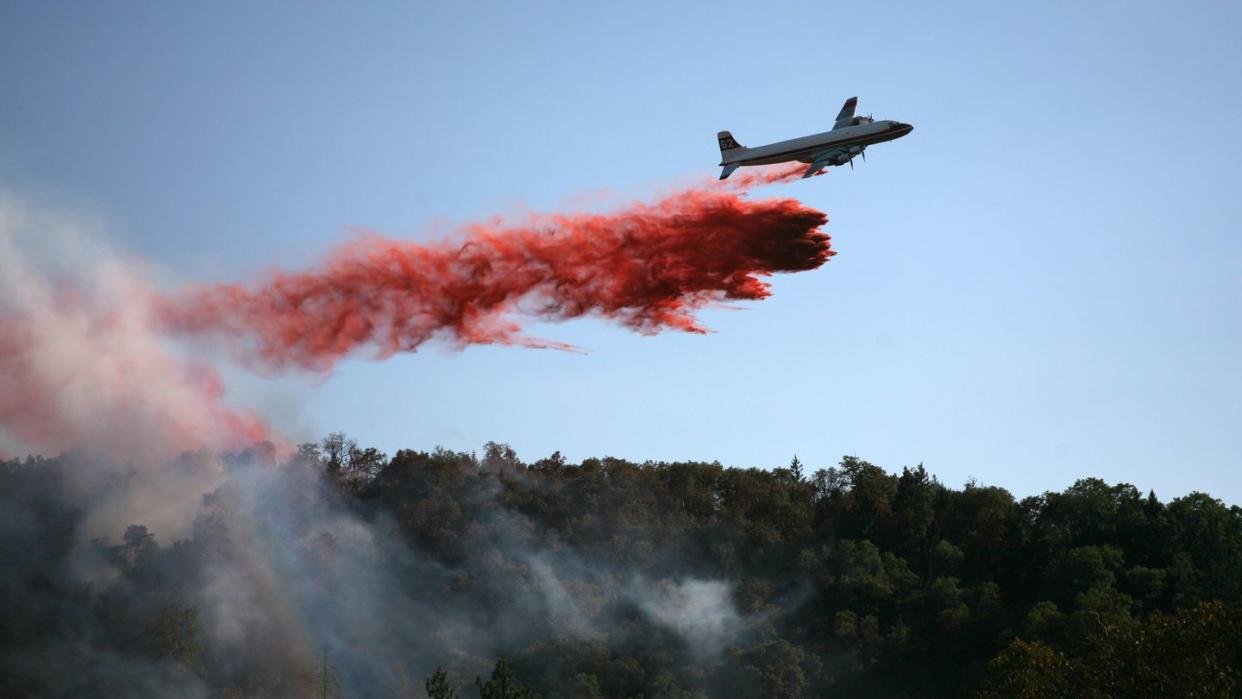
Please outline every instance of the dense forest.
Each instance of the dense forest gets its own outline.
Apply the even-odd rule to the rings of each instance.
[[[1242,510],[1199,492],[1165,502],[1132,486],[1084,478],[1065,490],[1018,500],[1002,488],[971,483],[949,488],[919,466],[893,473],[854,457],[813,472],[799,461],[772,470],[731,468],[715,463],[636,463],[607,457],[570,464],[558,454],[526,464],[506,445],[488,444],[483,453],[401,451],[391,457],[336,435],[282,458],[266,445],[239,455],[190,454],[157,468],[110,465],[86,453],[1,462],[0,494],[0,696],[411,697],[1003,697],[1240,696],[1242,683]]]

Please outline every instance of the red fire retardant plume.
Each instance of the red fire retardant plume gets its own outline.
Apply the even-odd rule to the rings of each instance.
[[[414,349],[436,336],[458,344],[502,344],[573,349],[567,345],[523,336],[521,319],[563,320],[585,316],[604,317],[645,334],[667,329],[704,333],[693,312],[714,302],[765,299],[771,292],[765,276],[816,269],[833,255],[828,235],[821,231],[827,216],[792,199],[749,200],[744,195],[751,186],[800,177],[803,166],[766,171],[718,184],[704,184],[672,194],[653,204],[636,204],[615,213],[535,215],[520,223],[478,223],[467,226],[457,238],[428,245],[371,236],[334,249],[322,265],[302,272],[273,271],[254,284],[227,284],[198,288],[162,300],[163,323],[178,332],[219,337],[267,366],[327,370],[340,359],[360,349],[383,356]]]

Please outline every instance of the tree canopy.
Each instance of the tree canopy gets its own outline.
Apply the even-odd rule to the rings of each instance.
[[[261,473],[314,473],[315,483],[274,534],[307,577],[281,595],[293,601],[361,535],[341,525],[310,526],[312,503],[325,501],[333,522],[353,521],[376,546],[372,564],[401,571],[365,593],[367,623],[394,626],[387,648],[333,647],[339,696],[374,694],[444,697],[957,697],[1236,696],[1242,688],[1242,510],[1199,492],[1165,502],[1130,485],[1083,478],[1064,490],[1020,499],[995,486],[946,487],[920,465],[893,473],[853,456],[813,472],[800,460],[769,470],[696,462],[632,462],[609,457],[570,463],[559,454],[526,464],[506,445],[489,443],[480,455],[440,450],[384,454],[335,434]],[[71,487],[73,467],[67,457],[5,461],[0,468],[0,696],[143,696],[190,685],[205,696],[301,696],[306,672],[281,636],[237,641],[211,594],[264,571],[232,552],[245,514],[228,484],[208,494],[189,534],[166,543],[140,519],[111,539],[81,543],[80,531],[93,506]],[[350,590],[337,586],[303,621],[308,649],[333,641],[333,629],[364,613],[344,603]],[[103,657],[115,664],[106,676],[86,668]]]

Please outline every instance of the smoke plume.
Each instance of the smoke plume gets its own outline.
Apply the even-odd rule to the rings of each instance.
[[[151,318],[150,292],[138,265],[107,253],[75,222],[33,211],[0,197],[0,448],[6,437],[26,448],[48,453],[74,448],[92,448],[121,460],[153,462],[196,448],[240,448],[270,437],[265,423],[259,417],[223,404],[224,389],[214,368],[176,356]]]
[[[523,333],[525,321],[601,317],[644,334],[672,329],[704,333],[695,312],[714,303],[767,298],[770,274],[816,269],[832,256],[823,214],[792,199],[750,200],[750,188],[800,176],[800,166],[742,174],[724,183],[704,182],[609,213],[545,214],[465,225],[451,239],[423,244],[371,236],[338,246],[320,264],[304,271],[273,271],[254,281],[164,290],[152,281],[151,267],[106,251],[78,225],[0,199],[0,508],[1,607],[0,694],[19,696],[303,696],[332,682],[350,696],[405,696],[441,662],[470,675],[485,673],[499,655],[538,644],[588,669],[606,661],[615,646],[657,657],[698,684],[726,647],[754,631],[734,607],[729,583],[700,576],[671,551],[698,546],[698,535],[671,542],[658,524],[600,521],[577,545],[507,499],[512,493],[551,494],[560,484],[529,472],[512,451],[492,444],[482,462],[470,454],[401,452],[393,458],[337,439],[293,451],[260,417],[226,402],[218,346],[255,368],[327,371],[345,356],[413,351],[429,341],[575,349]],[[69,451],[56,459],[9,460],[5,453]]]

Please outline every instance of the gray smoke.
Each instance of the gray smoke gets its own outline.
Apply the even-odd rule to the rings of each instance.
[[[300,696],[313,684],[351,696],[410,695],[437,666],[449,666],[459,679],[486,673],[498,656],[544,646],[605,654],[612,644],[662,644],[687,662],[718,663],[723,649],[750,629],[733,607],[728,583],[687,575],[669,560],[641,567],[588,546],[567,543],[507,500],[509,482],[536,493],[543,487],[509,449],[491,444],[485,459],[442,451],[394,463],[337,438],[298,454],[267,430],[265,421],[227,402],[213,365],[163,337],[151,321],[151,270],[109,252],[87,224],[0,198],[0,460],[17,453],[63,454],[53,459],[7,460],[0,472],[0,641],[0,692],[23,696]],[[620,541],[628,534],[621,529],[595,533],[598,541]],[[671,558],[679,543],[664,542]]]

